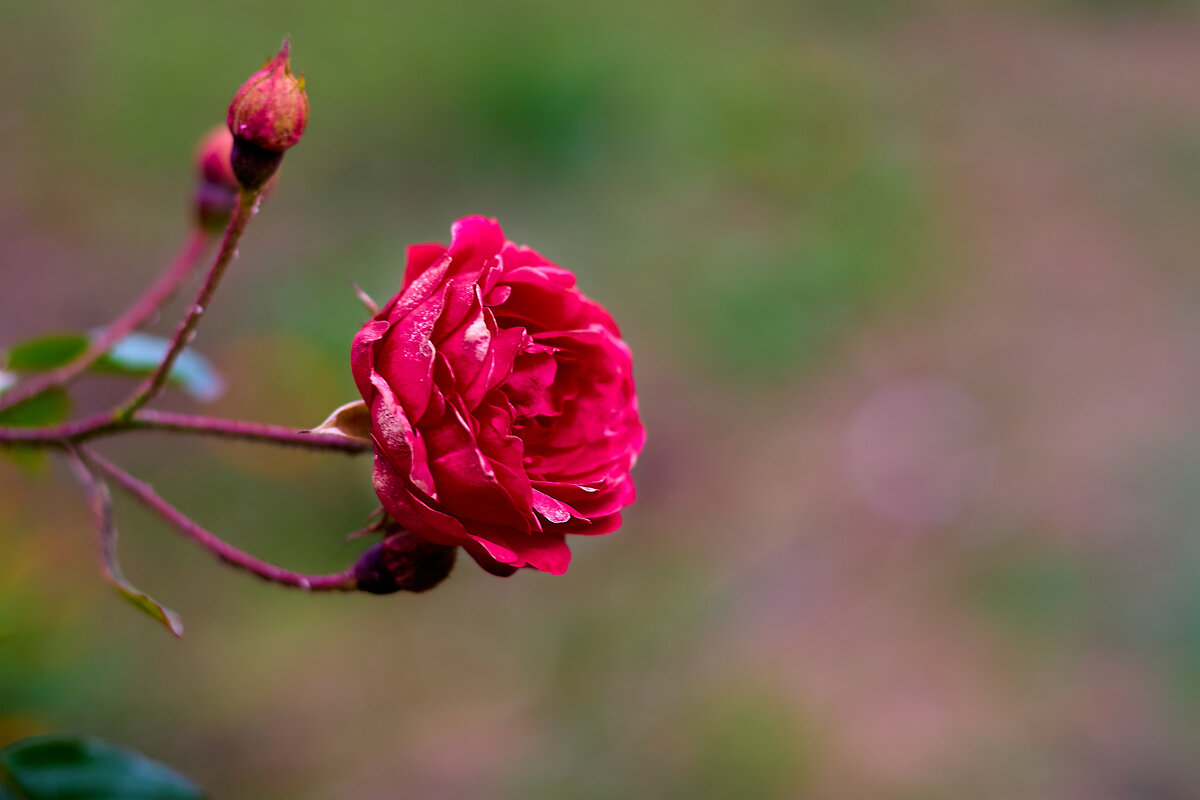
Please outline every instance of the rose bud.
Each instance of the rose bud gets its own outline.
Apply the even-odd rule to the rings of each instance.
[[[388,594],[400,591],[423,592],[434,587],[447,577],[453,566],[458,548],[431,543],[393,525],[383,540],[364,551],[353,568],[358,590],[375,594]]]
[[[622,511],[636,496],[630,472],[646,439],[638,411],[630,352],[610,314],[575,288],[575,276],[532,250],[508,242],[496,221],[472,216],[454,223],[451,245],[427,244],[410,247],[402,288],[356,336],[351,351],[353,375],[370,419],[369,439],[374,443],[374,487],[386,513],[413,536],[437,545],[463,547],[483,569],[503,577],[524,566],[556,574],[566,572],[570,559],[567,534],[604,534],[619,528]]]
[[[227,117],[227,126],[234,138],[232,158],[233,170],[242,186],[250,190],[260,189],[276,170],[285,151],[299,142],[308,123],[309,105],[302,76],[298,78],[292,75],[289,61],[290,41],[285,39],[278,54],[240,88],[230,104]]]
[[[210,132],[201,142],[197,152],[196,166],[199,178],[194,199],[194,211],[198,224],[207,232],[220,232],[227,225],[237,202],[239,183],[233,172],[231,161],[233,138],[226,127],[222,126]]]

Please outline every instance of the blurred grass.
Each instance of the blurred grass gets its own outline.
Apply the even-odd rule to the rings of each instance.
[[[330,26],[324,12],[288,7],[285,15],[221,2],[201,10],[74,7],[65,24],[52,4],[26,14],[11,62],[33,64],[48,41],[71,56],[54,62],[25,100],[37,114],[39,146],[25,163],[24,183],[38,188],[32,203],[48,202],[61,181],[90,187],[107,202],[82,204],[90,236],[149,213],[144,196],[176,196],[187,175],[180,158],[194,136],[221,118],[226,95],[286,29],[295,39],[295,65],[307,73],[314,111],[306,142],[290,157],[278,202],[320,219],[316,230],[274,230],[287,261],[318,247],[321,264],[302,264],[328,295],[329,275],[360,282],[381,296],[393,289],[399,241],[445,237],[448,219],[467,213],[499,214],[515,236],[541,240],[563,225],[573,237],[585,219],[589,236],[608,235],[583,256],[563,252],[597,295],[607,290],[618,314],[637,301],[614,289],[636,278],[652,299],[679,287],[684,292],[658,330],[720,377],[731,363],[761,377],[808,362],[890,289],[918,284],[929,268],[921,180],[875,104],[870,67],[792,22],[788,6],[763,3],[731,16],[719,35],[696,11],[684,15],[669,4],[580,11],[542,2],[453,6],[362,3],[354,10],[371,25]],[[341,342],[343,327],[309,333],[318,341]],[[330,320],[331,314],[289,314],[286,320]],[[391,250],[391,261],[348,258]],[[147,32],[186,29],[185,39]],[[636,241],[636,258],[615,248]],[[169,205],[157,226],[169,230]],[[112,198],[106,186],[130,187]],[[258,290],[269,304],[282,295]]]
[[[1077,645],[1095,623],[1088,615],[1096,608],[1095,591],[1097,565],[1085,563],[1069,552],[1058,552],[1030,543],[1009,542],[1003,547],[986,549],[973,564],[968,565],[961,576],[966,601],[978,618],[987,622],[998,632],[1016,639],[1022,651],[1045,657],[1047,650],[1069,648]]]

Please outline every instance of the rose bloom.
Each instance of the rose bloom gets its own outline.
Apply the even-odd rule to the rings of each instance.
[[[526,566],[558,575],[566,571],[571,558],[565,534],[604,534],[619,528],[622,509],[635,499],[631,470],[646,439],[638,412],[630,352],[608,312],[576,288],[575,276],[532,250],[507,241],[496,220],[470,216],[453,224],[451,245],[425,244],[410,246],[402,288],[357,335],[352,346],[353,377],[369,411],[375,452],[374,485],[386,513],[412,533],[433,543],[463,547],[485,570],[501,576]]]

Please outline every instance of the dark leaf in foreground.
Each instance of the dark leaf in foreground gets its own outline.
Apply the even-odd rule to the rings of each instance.
[[[164,764],[154,761],[131,749],[117,746],[96,738],[64,735],[49,735],[22,739],[0,750],[0,798],[21,798],[25,800],[203,800],[207,795],[189,780]]]

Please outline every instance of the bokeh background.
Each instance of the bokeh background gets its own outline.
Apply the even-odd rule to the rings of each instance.
[[[186,231],[193,145],[286,32],[310,87],[312,123],[250,231],[196,342],[231,382],[208,413],[308,427],[354,396],[348,342],[365,318],[350,281],[383,299],[398,286],[406,243],[446,239],[451,220],[475,212],[499,217],[509,235],[576,271],[586,291],[612,308],[633,348],[650,442],[637,471],[640,496],[620,534],[578,541],[569,575],[491,578],[465,560],[448,582],[426,596],[303,596],[227,570],[119,497],[124,569],[135,583],[184,615],[188,634],[178,642],[114,596],[96,573],[86,506],[62,470],[31,476],[0,464],[0,744],[36,732],[79,732],[109,737],[176,765],[222,798],[690,798],[1171,800],[1200,797],[1200,246],[1200,12],[1192,2],[1002,2],[827,0],[398,3],[102,3],[0,2],[0,342],[104,324],[168,261]],[[363,547],[342,541],[374,507],[369,461],[143,436],[104,443],[108,453],[208,526],[255,553],[300,570],[339,570]],[[80,384],[84,409],[114,400],[122,388],[110,379]],[[196,408],[175,395],[163,407]]]

